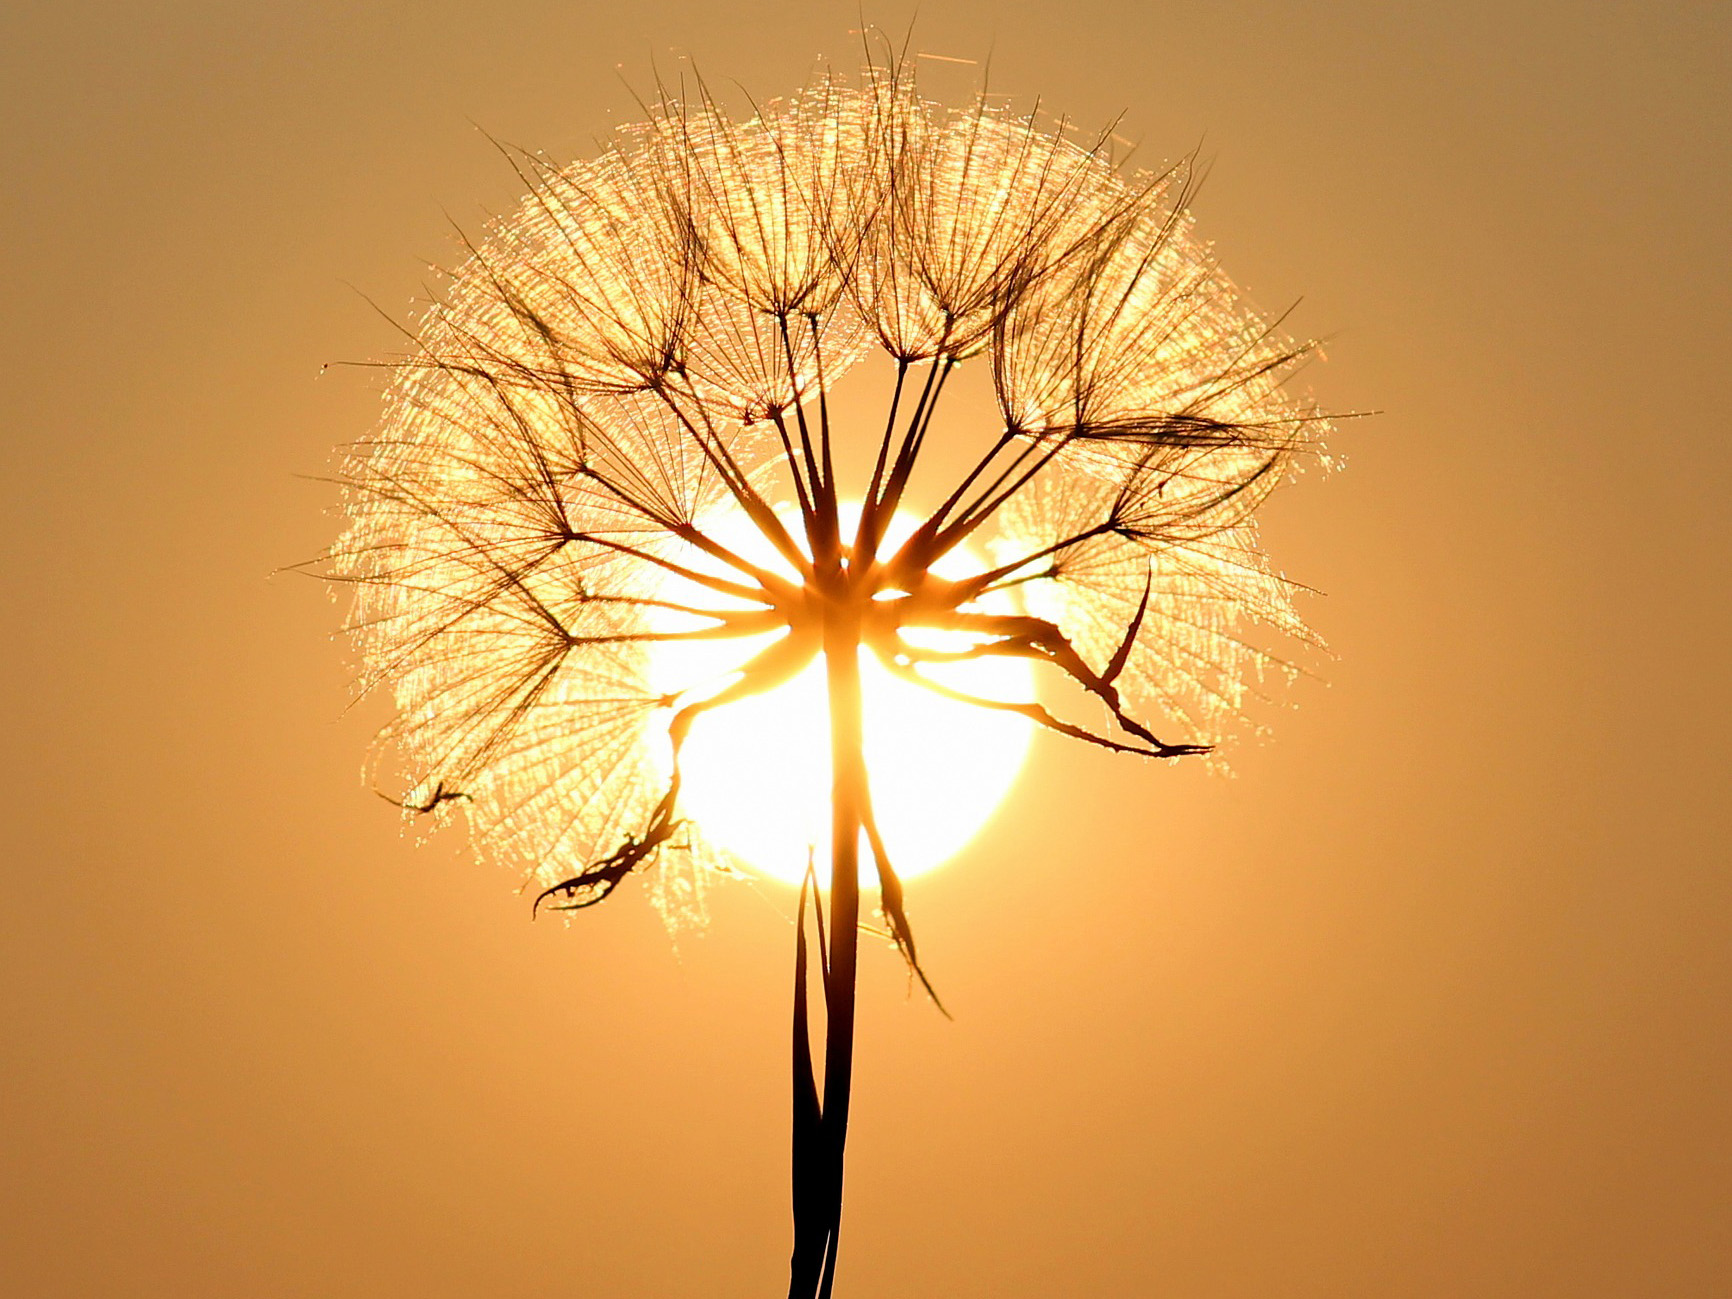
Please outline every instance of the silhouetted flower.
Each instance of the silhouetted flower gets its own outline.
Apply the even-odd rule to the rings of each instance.
[[[1095,745],[1166,759],[1205,751],[1227,733],[1269,674],[1286,671],[1267,638],[1309,638],[1258,546],[1252,512],[1325,429],[1316,410],[1281,385],[1304,351],[1245,303],[1191,229],[1188,167],[1127,177],[1109,147],[979,100],[957,111],[926,101],[898,65],[870,68],[857,88],[828,75],[736,122],[705,91],[664,101],[595,160],[564,165],[513,153],[529,196],[476,241],[417,330],[417,352],[397,365],[380,429],[348,455],[349,523],[328,570],[358,588],[351,623],[369,686],[391,690],[399,710],[387,746],[410,775],[407,807],[445,806],[458,797],[480,848],[531,873],[546,904],[571,909],[600,901],[628,874],[648,870],[663,906],[693,905],[698,879],[724,859],[680,813],[679,747],[695,717],[786,680],[820,654],[830,662],[832,720],[844,744],[859,704],[836,674],[862,648],[909,682],[958,698],[925,671],[958,658],[1026,658],[1070,683],[1082,708],[1060,715],[1036,701],[973,700]],[[990,370],[1003,426],[976,440],[976,466],[894,547],[885,538],[927,440],[951,435],[935,415],[953,371],[974,359]],[[852,995],[854,852],[862,830],[873,848],[887,924],[912,963],[913,943],[859,763],[854,786],[838,785],[829,996]],[[875,346],[895,365],[871,475],[839,482],[827,394]],[[647,668],[654,643],[700,637],[753,643],[730,680],[672,692],[652,686]],[[787,567],[773,570],[726,543],[716,519],[745,518]],[[933,565],[968,541],[989,543],[992,561],[971,577],[936,577]],[[982,600],[1015,590],[1024,612],[988,611]],[[966,649],[932,649],[931,631],[966,637]],[[671,579],[682,578],[696,603],[669,600]],[[840,1130],[828,1174],[840,1196]]]

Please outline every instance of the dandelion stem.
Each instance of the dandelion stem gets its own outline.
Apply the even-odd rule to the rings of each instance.
[[[824,973],[826,1028],[822,1105],[819,1117],[817,1171],[807,1176],[803,1167],[798,1041],[796,1045],[796,1100],[795,1247],[791,1266],[790,1299],[829,1299],[834,1281],[841,1214],[845,1148],[852,1078],[859,918],[859,849],[868,787],[863,745],[863,713],[859,661],[861,630],[857,613],[844,604],[833,606],[825,622],[824,641],[831,729],[832,785],[832,834],[828,961]]]

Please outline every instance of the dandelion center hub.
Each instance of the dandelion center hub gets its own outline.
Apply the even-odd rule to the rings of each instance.
[[[706,835],[761,874],[797,885],[811,860],[822,881],[828,878],[830,731],[821,627],[826,615],[855,625],[860,656],[867,769],[882,836],[902,878],[923,874],[957,854],[1005,798],[1024,762],[1033,728],[1026,718],[945,698],[902,679],[887,665],[906,633],[935,652],[965,654],[971,642],[967,634],[904,626],[934,599],[891,587],[882,565],[843,571],[800,585],[800,597],[785,614],[786,627],[749,641],[670,641],[657,644],[648,667],[652,682],[679,698],[704,695],[780,639],[807,636],[814,652],[784,684],[707,713],[694,724],[681,749],[681,808]],[[933,680],[964,694],[1011,703],[1031,700],[1036,687],[1027,661],[958,659],[927,669]],[[747,519],[737,513],[705,525],[722,544],[792,581],[795,574]],[[986,564],[972,549],[962,548],[939,563],[943,573],[978,573]],[[683,603],[692,596],[690,581],[674,576],[661,585],[668,603]],[[900,512],[886,532],[887,541],[900,541],[915,530],[916,518]],[[984,599],[981,611],[1015,614],[1014,600],[1001,596]],[[670,612],[661,625],[670,629],[693,625]]]

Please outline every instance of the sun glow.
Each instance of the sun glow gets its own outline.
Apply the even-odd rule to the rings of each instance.
[[[791,680],[767,693],[723,706],[699,718],[682,748],[681,810],[699,824],[706,836],[766,876],[798,885],[810,859],[821,882],[828,883],[831,791],[825,664],[822,655]],[[1003,800],[1025,758],[1033,725],[1024,718],[944,698],[894,676],[863,649],[861,659],[866,759],[878,822],[891,860],[903,879],[924,873],[958,853]],[[772,638],[750,640],[662,642],[652,647],[649,674],[653,687],[670,692],[714,688]],[[1032,666],[1025,660],[995,657],[924,668],[930,679],[978,697],[1017,702],[1034,699]],[[706,532],[755,562],[782,567],[748,523],[731,519],[705,525]],[[935,567],[938,576],[961,576],[987,566],[963,549]],[[970,644],[968,637],[932,631],[921,638],[934,649],[959,649]],[[695,587],[673,577],[664,584],[663,599],[689,601]],[[912,531],[918,520],[899,512],[889,534],[891,543]],[[989,612],[1014,612],[1014,601],[1002,593],[979,602]],[[869,887],[874,877],[869,856],[862,863],[862,883]],[[665,714],[653,724],[664,729],[659,745],[665,750]],[[691,625],[670,614],[666,627]]]

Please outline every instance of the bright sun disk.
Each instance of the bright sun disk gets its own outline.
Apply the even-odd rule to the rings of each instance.
[[[828,882],[830,806],[829,726],[824,659],[821,655],[794,679],[767,693],[720,707],[696,720],[682,751],[681,808],[712,840],[767,876],[798,885],[811,859],[821,882]],[[904,879],[924,873],[956,854],[1004,799],[1025,757],[1033,725],[1023,717],[949,700],[892,676],[868,651],[861,651],[866,756],[874,807],[891,862]],[[659,643],[652,645],[649,672],[652,688],[700,699],[728,680],[734,670],[773,638]],[[985,658],[921,669],[933,679],[978,697],[1021,702],[1035,698],[1031,664],[1015,658]],[[720,543],[762,565],[793,574],[742,516],[702,525]],[[934,567],[939,576],[957,577],[986,567],[976,554],[960,549]],[[669,575],[661,598],[687,604],[716,602],[686,580]],[[933,648],[966,648],[969,637],[929,631],[920,640]],[[887,539],[889,548],[913,530],[919,520],[898,512]],[[978,602],[988,612],[1014,612],[1014,601],[1002,594]],[[876,877],[868,853],[861,863],[862,885],[872,887]],[[668,615],[667,629],[696,625],[680,615]],[[665,729],[665,712],[651,724]]]

